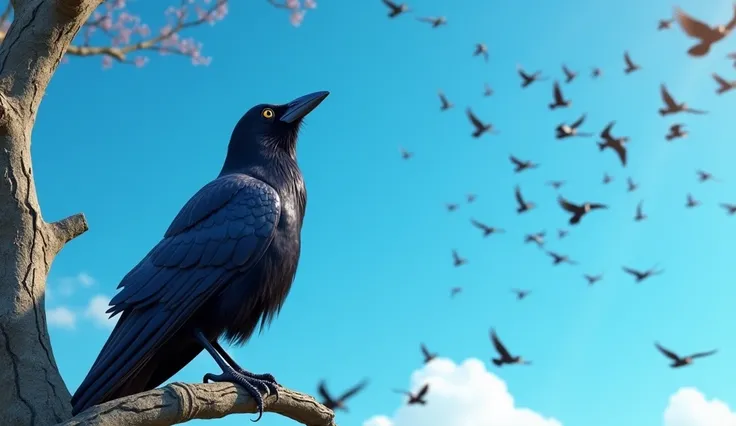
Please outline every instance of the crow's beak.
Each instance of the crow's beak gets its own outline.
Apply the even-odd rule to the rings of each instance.
[[[319,91],[298,98],[287,104],[287,110],[280,119],[282,121],[288,123],[292,123],[302,119],[312,111],[329,95],[329,91]]]

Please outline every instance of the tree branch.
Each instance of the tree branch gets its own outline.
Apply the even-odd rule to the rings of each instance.
[[[61,247],[68,242],[86,232],[89,228],[86,218],[83,213],[79,213],[50,224],[49,225],[53,234],[57,238],[58,246]]]
[[[195,384],[188,384],[176,382],[164,387],[118,399],[93,407],[56,426],[121,426],[166,426],[178,424],[197,419],[215,419],[238,413],[257,413],[255,401],[241,388],[229,383]],[[280,387],[278,400],[273,396],[267,397],[264,402],[264,411],[280,414],[307,426],[335,426],[333,412],[307,395]]]

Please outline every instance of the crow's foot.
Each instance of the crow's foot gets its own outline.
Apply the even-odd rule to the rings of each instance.
[[[264,405],[264,401],[262,391],[267,395],[272,394],[278,399],[279,395],[278,391],[277,384],[272,375],[268,374],[255,374],[241,369],[237,370],[231,367],[224,369],[222,374],[217,375],[210,373],[206,374],[203,379],[206,384],[208,381],[217,382],[230,382],[242,386],[255,401],[257,405],[258,417],[252,421],[257,422],[262,417]]]

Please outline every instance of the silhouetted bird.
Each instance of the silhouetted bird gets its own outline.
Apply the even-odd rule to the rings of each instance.
[[[533,234],[526,234],[524,242],[527,243],[533,242],[537,244],[537,246],[541,248],[543,247],[545,242],[544,240],[546,233],[545,231],[541,231]]]
[[[721,203],[720,206],[726,210],[728,215],[732,215],[736,214],[736,204],[726,203]]]
[[[675,8],[675,16],[682,30],[689,36],[699,40],[698,44],[691,47],[687,52],[690,56],[697,57],[701,57],[707,55],[710,50],[712,45],[726,37],[736,26],[736,4],[733,5],[734,15],[730,21],[725,25],[711,26],[692,17],[679,8]]]
[[[402,159],[406,160],[410,159],[413,155],[413,153],[406,150],[407,149],[401,148],[400,147],[400,151]]]
[[[519,186],[516,186],[515,191],[515,198],[518,206],[517,211],[518,215],[519,214],[526,212],[536,207],[535,203],[525,201],[523,197]]]
[[[122,280],[107,312],[113,315],[122,314],[88,374],[72,398],[73,414],[78,413],[93,405],[154,388],[178,372],[205,349],[222,370],[222,374],[205,374],[204,381],[237,383],[256,400],[259,420],[263,409],[262,390],[277,394],[277,383],[271,374],[251,374],[238,365],[217,342],[220,337],[242,344],[247,341],[258,326],[264,327],[277,315],[291,287],[300,255],[300,235],[306,203],[306,190],[296,159],[296,144],[302,120],[328,96],[328,92],[315,92],[283,105],[259,105],[252,108],[238,121],[232,133],[223,167],[217,178],[204,186],[188,201],[170,225],[163,238]]]
[[[448,212],[453,212],[457,210],[459,206],[457,203],[446,203],[445,206]]]
[[[584,204],[578,205],[572,203],[567,200],[562,196],[558,196],[557,202],[563,209],[571,214],[569,221],[570,225],[575,225],[579,223],[582,217],[593,210],[600,209],[608,209],[607,205],[599,203],[584,202]]]
[[[547,79],[541,75],[542,71],[537,71],[531,74],[526,73],[520,65],[517,65],[517,71],[522,79],[521,87],[524,88],[528,87],[531,84],[537,81],[543,81]]]
[[[424,358],[424,364],[426,364],[430,362],[436,358],[437,357],[437,353],[431,353],[428,349],[425,344],[421,343],[420,345],[420,349]]]
[[[471,221],[472,225],[479,229],[483,231],[483,237],[486,237],[492,234],[497,233],[502,233],[506,232],[502,229],[486,225],[474,219],[471,219]]]
[[[487,46],[483,43],[477,43],[474,51],[473,56],[477,56],[482,55],[485,61],[487,62],[489,58],[489,55]]]
[[[600,151],[603,151],[607,148],[612,149],[618,156],[621,162],[622,166],[626,167],[627,157],[627,150],[625,144],[629,141],[629,137],[622,137],[616,138],[611,133],[612,128],[615,124],[615,121],[611,121],[607,126],[599,135],[604,140],[597,143]]]
[[[564,229],[558,229],[558,239],[562,239],[566,237],[569,233],[570,232]]]
[[[471,137],[478,138],[485,133],[497,134],[498,132],[493,129],[493,125],[489,123],[484,123],[474,114],[470,108],[467,108],[466,113],[468,118],[475,129]]]
[[[686,207],[689,208],[693,208],[698,206],[702,203],[701,202],[697,200],[689,193],[687,195],[686,203]]]
[[[562,123],[555,128],[556,135],[554,136],[558,139],[563,139],[571,137],[589,137],[593,135],[591,133],[587,133],[579,132],[578,129],[584,122],[586,118],[586,114],[583,114],[579,119],[570,125]]]
[[[523,161],[517,158],[510,154],[509,159],[515,166],[514,172],[518,173],[523,171],[529,169],[537,168],[539,165],[530,161]]]
[[[547,184],[548,185],[552,187],[554,188],[552,189],[559,190],[565,183],[565,181],[548,181]]]
[[[499,356],[498,358],[493,358],[492,360],[493,364],[499,367],[505,364],[510,364],[508,365],[517,364],[530,365],[531,362],[523,360],[522,356],[512,356],[507,349],[500,340],[497,335],[493,327],[490,331],[490,337],[493,345],[495,349]]]
[[[597,67],[593,67],[591,73],[591,77],[594,79],[598,78],[603,75],[602,74],[603,72],[601,68]]]
[[[338,409],[343,411],[348,412],[347,406],[345,405],[346,401],[364,389],[367,385],[369,381],[364,380],[351,388],[337,398],[332,397],[327,389],[325,381],[324,380],[319,383],[318,392],[322,400],[321,403],[329,409],[334,411]]]
[[[517,300],[522,300],[526,297],[532,292],[528,290],[512,289],[512,292],[516,294]]]
[[[664,138],[668,141],[671,141],[675,139],[687,137],[689,133],[688,131],[684,130],[685,124],[674,124],[671,125],[667,134]]]
[[[578,73],[571,70],[565,65],[563,63],[562,68],[563,72],[565,75],[565,81],[568,85],[570,83],[577,77]]]
[[[716,90],[716,94],[720,95],[733,89],[736,88],[736,80],[730,81],[726,80],[716,73],[712,73],[713,79],[717,82],[719,87]]]
[[[473,203],[476,199],[476,195],[471,193],[469,195],[468,193],[466,199],[468,203]]]
[[[398,4],[389,0],[381,0],[390,10],[388,14],[388,18],[394,18],[400,15],[409,11],[409,6],[403,3]]]
[[[635,182],[633,180],[630,176],[628,179],[627,177],[627,192],[634,192],[637,188],[638,190],[639,185]]]
[[[604,173],[604,178],[603,176],[602,183],[605,185],[610,184],[613,180],[614,179],[613,177],[606,173]]]
[[[492,96],[494,92],[492,88],[486,82],[484,85],[484,89],[483,96],[488,97]]]
[[[462,287],[452,287],[450,291],[450,297],[453,298],[463,291]]]
[[[555,252],[550,251],[546,251],[546,254],[553,258],[553,265],[558,265],[564,263],[566,263],[571,265],[575,265],[578,263],[577,262],[573,260],[567,255],[562,255]]]
[[[662,19],[658,21],[658,25],[657,29],[661,31],[662,30],[666,30],[671,28],[671,24],[676,20],[673,19]]]
[[[407,402],[408,405],[413,405],[417,404],[426,405],[427,401],[424,399],[429,389],[429,383],[424,384],[416,394],[412,394],[412,393],[408,391],[395,389],[394,391],[400,393],[407,395],[409,398]]]
[[[631,268],[625,267],[622,267],[623,271],[635,277],[635,283],[639,283],[655,275],[658,275],[664,272],[663,270],[655,270],[656,266],[648,270],[642,272]]]
[[[685,357],[681,357],[669,350],[660,345],[658,342],[655,342],[655,346],[661,353],[667,357],[672,360],[671,368],[678,368],[690,365],[693,363],[694,359],[699,358],[710,356],[717,353],[717,349],[705,352],[696,353]]]
[[[628,51],[624,51],[624,59],[626,66],[624,70],[624,74],[629,74],[636,71],[641,69],[641,66],[633,62]]]
[[[643,203],[644,202],[640,201],[637,206],[636,211],[634,218],[634,220],[638,222],[647,219],[648,216],[643,213],[643,206],[642,208]]]
[[[443,111],[447,110],[453,107],[455,105],[449,101],[444,93],[441,90],[437,92],[441,102],[440,110]]]
[[[703,183],[709,181],[719,182],[719,178],[718,180],[713,174],[703,170],[697,170],[696,173],[698,177],[698,182]]]
[[[597,282],[602,280],[603,279],[603,275],[602,274],[596,275],[590,275],[587,274],[583,275],[587,282],[589,286],[593,285]]]
[[[553,110],[557,108],[561,108],[568,107],[572,104],[572,101],[568,99],[565,99],[560,87],[559,83],[555,80],[553,87],[553,102],[548,105],[549,109]]]
[[[452,250],[453,264],[453,266],[458,267],[466,264],[467,260],[459,256],[457,250]]]
[[[669,92],[664,84],[660,84],[660,90],[662,99],[666,107],[658,109],[659,114],[662,116],[684,112],[695,114],[707,114],[707,111],[689,108],[686,103],[677,103],[676,101]]]
[[[418,18],[419,21],[429,23],[431,24],[432,28],[436,28],[447,24],[447,22],[446,17],[442,16],[438,16],[440,17],[422,17]]]

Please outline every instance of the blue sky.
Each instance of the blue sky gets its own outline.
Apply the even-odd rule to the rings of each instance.
[[[511,349],[534,361],[530,368],[505,368],[499,372],[519,404],[560,420],[567,426],[659,425],[668,397],[684,385],[736,405],[736,370],[729,368],[736,345],[726,328],[735,321],[732,242],[736,235],[736,223],[717,206],[721,202],[736,202],[736,170],[732,169],[735,93],[717,97],[711,71],[734,80],[736,71],[724,57],[736,47],[736,39],[724,40],[706,59],[691,59],[684,54],[692,42],[678,30],[656,32],[657,20],[671,14],[671,2],[505,1],[495,2],[416,0],[410,4],[419,14],[446,15],[450,25],[434,30],[406,15],[389,21],[381,1],[341,2],[324,0],[298,29],[289,26],[286,15],[263,1],[237,2],[224,22],[191,31],[214,59],[210,67],[194,67],[179,57],[154,57],[144,69],[121,66],[102,71],[99,59],[73,58],[59,69],[42,104],[33,138],[34,169],[45,220],[51,221],[82,210],[87,215],[91,231],[69,245],[55,261],[49,282],[48,309],[64,306],[81,313],[94,295],[112,295],[120,279],[160,238],[173,217],[192,194],[219,172],[231,130],[240,115],[257,102],[281,103],[311,91],[330,90],[332,95],[311,115],[300,139],[299,158],[310,193],[300,266],[291,295],[273,327],[233,353],[249,370],[273,373],[283,385],[311,393],[323,377],[336,392],[367,376],[371,386],[352,401],[350,414],[338,413],[340,425],[359,425],[374,413],[390,414],[402,401],[390,388],[409,386],[409,374],[420,366],[419,341],[457,362],[473,356],[486,361],[493,355],[487,335],[493,325]],[[109,333],[81,316],[74,330],[50,327],[56,360],[71,391],[80,383]],[[571,255],[580,265],[554,267],[544,253],[522,242],[524,234],[545,229],[551,233],[567,223],[546,180],[567,179],[563,194],[572,200],[609,202],[611,210],[589,215],[565,240],[549,239],[549,248]],[[610,151],[599,155],[593,139],[556,141],[552,131],[559,122],[571,121],[588,112],[587,130],[597,132],[613,119],[618,133],[630,135],[630,165],[624,170]],[[563,61],[581,75],[564,90],[574,103],[570,109],[550,112],[551,80],[521,91],[515,64],[559,78]],[[666,83],[677,98],[711,111],[709,115],[664,119],[658,116],[660,83]],[[718,347],[722,354],[675,372],[652,346],[654,339],[683,354]],[[731,3],[687,0],[679,4],[699,18],[725,22],[730,17]],[[467,105],[499,128],[501,134],[474,140],[463,110]],[[620,270],[622,263],[643,270],[657,263],[667,272],[638,286]],[[217,366],[202,355],[174,378],[196,382]],[[163,3],[136,1],[129,7],[154,26],[162,20]],[[512,189],[517,183],[540,208],[524,216],[516,216]],[[689,125],[690,137],[668,145],[662,138],[670,124],[681,119]],[[508,230],[506,234],[483,239],[469,224],[470,216]],[[539,169],[514,175],[508,154],[543,163]],[[624,77],[622,54],[627,48],[643,70]],[[89,274],[96,283],[58,291],[79,273]],[[436,90],[443,89],[457,108],[440,114]],[[724,182],[699,184],[694,171],[700,168],[711,171]],[[605,272],[607,278],[596,287],[587,288],[581,274]],[[470,56],[477,41],[489,44],[490,62]],[[650,220],[633,223],[634,208],[642,199]],[[520,304],[508,290],[515,286],[535,291]],[[470,263],[453,269],[450,252],[455,247]],[[693,211],[684,208],[687,191],[705,203]],[[642,184],[637,193],[626,193],[625,179],[630,176]],[[237,425],[248,419],[235,416],[207,424]],[[269,414],[261,424],[280,426],[290,422]],[[466,291],[451,302],[447,294],[451,286],[464,286]],[[417,153],[409,162],[400,160],[399,145]],[[589,76],[591,66],[601,66],[605,76],[593,82]],[[617,178],[608,188],[599,183],[605,171]],[[492,85],[497,94],[482,98],[484,81]],[[443,203],[461,202],[459,211],[448,214]],[[479,194],[472,206],[462,202],[467,192]]]

